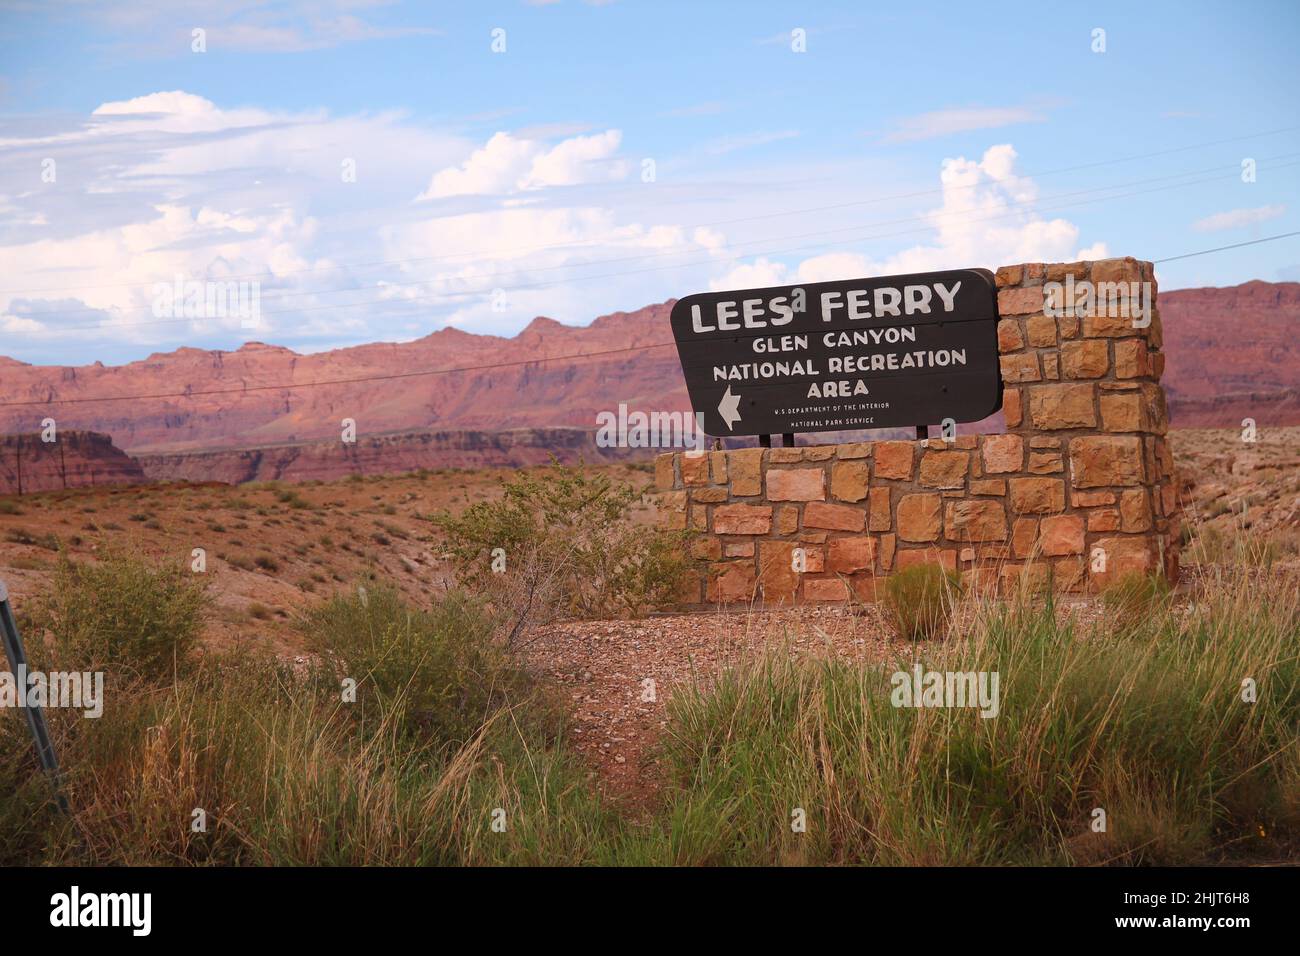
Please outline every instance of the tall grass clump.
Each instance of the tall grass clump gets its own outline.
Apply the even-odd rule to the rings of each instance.
[[[79,863],[102,865],[415,865],[583,863],[602,859],[620,838],[622,822],[600,802],[567,746],[560,714],[498,649],[487,644],[487,629],[472,602],[456,597],[423,611],[405,606],[391,590],[371,586],[364,595],[333,600],[302,622],[322,660],[310,673],[249,653],[206,654],[166,682],[135,682],[107,695],[103,716],[90,721],[67,709],[48,710],[72,814],[65,818],[52,808],[48,783],[39,772],[21,715],[13,709],[0,710],[0,783],[11,796],[0,802],[0,864]],[[67,599],[92,613],[116,608],[78,593]],[[356,699],[345,698],[339,675],[356,677]],[[127,649],[154,659],[149,646],[129,641]],[[85,618],[84,626],[108,625],[115,617]],[[78,589],[96,581],[80,575],[69,582]],[[201,810],[205,828],[195,831],[196,810]]]
[[[1153,619],[1157,619],[1170,612],[1173,599],[1171,588],[1163,575],[1132,572],[1121,576],[1102,591],[1102,604],[1112,628],[1121,633],[1132,633]]]
[[[1300,593],[1295,581],[1266,598],[1232,578],[1212,585],[1212,591],[1185,613],[1152,616],[1130,630],[1076,623],[1051,604],[984,605],[968,640],[926,647],[921,662],[927,670],[999,674],[998,716],[982,719],[975,708],[904,708],[891,705],[891,674],[913,668],[909,658],[879,669],[839,661],[813,662],[778,653],[725,673],[712,687],[678,694],[671,703],[665,758],[680,789],[667,812],[666,835],[654,854],[665,863],[1051,864],[1173,864],[1212,860],[1223,854],[1278,853],[1300,835],[1300,675]],[[806,814],[806,833],[791,831],[796,808]],[[1247,676],[1259,690],[1253,701],[1242,697]],[[1105,811],[1106,830],[1094,830],[1097,809]]]
[[[921,564],[904,569],[886,579],[880,601],[882,613],[898,635],[905,640],[914,641],[927,640],[943,636],[947,631],[954,608],[962,593],[962,583],[959,575],[936,564]]]
[[[538,711],[544,702],[529,678],[493,638],[493,621],[480,603],[462,593],[450,592],[425,611],[411,607],[394,588],[373,583],[346,595],[338,595],[307,613],[300,626],[310,646],[319,656],[330,684],[336,690],[347,680],[356,685],[357,719],[388,724],[393,731],[406,731],[455,746],[467,745],[496,712],[527,701]]]

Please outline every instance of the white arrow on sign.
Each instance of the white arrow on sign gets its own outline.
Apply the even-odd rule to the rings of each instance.
[[[718,406],[719,413],[729,430],[733,429],[735,423],[739,421],[741,416],[738,410],[740,396],[732,393],[729,384]]]

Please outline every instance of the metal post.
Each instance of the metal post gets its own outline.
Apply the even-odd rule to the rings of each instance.
[[[916,436],[917,440],[926,440],[928,437],[928,426],[922,425],[920,426],[916,426]]]
[[[6,584],[0,579],[0,630],[3,636],[4,649],[14,678],[20,706],[25,712],[27,722],[35,743],[40,763],[50,779],[56,801],[61,811],[69,813],[69,806],[60,788],[59,769],[56,755],[41,708],[26,705],[27,680],[27,659],[11,608]]]
[[[783,439],[782,443],[783,447],[794,447],[794,435],[791,433],[784,433],[782,437]]]
[[[759,439],[760,447],[767,448],[771,448],[771,436],[767,434],[759,434]]]

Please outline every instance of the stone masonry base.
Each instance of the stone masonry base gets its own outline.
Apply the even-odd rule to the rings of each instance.
[[[878,579],[913,564],[936,563],[960,573],[972,587],[1004,589],[1048,583],[1062,591],[1096,590],[1127,572],[1159,573],[1177,579],[1177,505],[1163,389],[1158,385],[1163,360],[1151,265],[1132,258],[1089,263],[1020,265],[998,269],[999,329],[1007,433],[914,441],[885,441],[785,448],[674,452],[658,456],[656,470],[661,525],[690,532],[692,565],[681,595],[687,604],[873,600]],[[1149,283],[1153,314],[1135,321],[1122,301],[1117,314],[1045,314],[1045,284],[1065,282]]]

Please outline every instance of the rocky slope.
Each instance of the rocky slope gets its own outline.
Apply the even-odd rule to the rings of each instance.
[[[54,442],[44,442],[40,434],[0,435],[0,494],[27,494],[43,491],[92,486],[141,483],[147,479],[139,463],[114,445],[109,435],[95,432],[58,430]]]
[[[1158,299],[1165,340],[1166,370],[1163,378],[1173,424],[1179,427],[1239,426],[1243,417],[1254,417],[1259,425],[1300,423],[1300,282],[1272,283],[1253,281],[1235,287],[1187,289],[1160,293]]]
[[[535,428],[491,431],[447,431],[413,432],[363,438],[352,444],[335,441],[137,456],[146,476],[152,480],[219,481],[230,483],[275,480],[328,480],[349,475],[396,474],[420,469],[518,467],[546,464],[553,456],[564,463],[613,461],[631,456],[626,450],[597,448],[592,431],[575,428]]]

